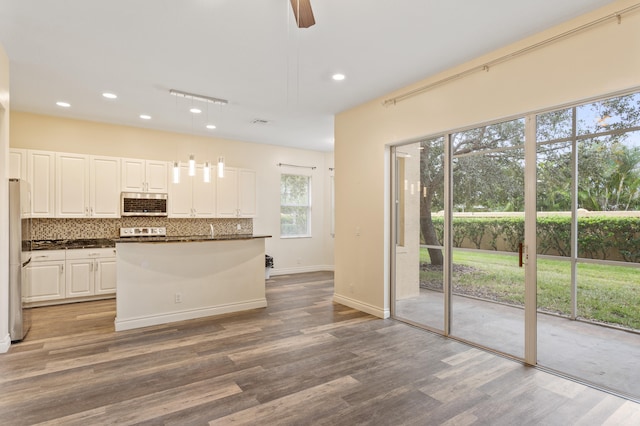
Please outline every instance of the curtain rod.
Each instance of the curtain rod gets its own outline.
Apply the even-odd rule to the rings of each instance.
[[[283,163],[279,163],[276,165],[280,167],[284,166],[298,168],[307,168],[313,170],[317,169],[316,168],[316,166],[310,166],[298,165]]]
[[[621,10],[594,20],[554,36],[528,46],[490,61],[484,64],[466,70],[459,73],[409,91],[392,98],[387,99],[381,104],[384,106],[396,105],[396,103],[418,95],[438,86],[467,76],[479,71],[489,71],[490,67],[501,63],[552,43],[576,34],[613,18],[617,19],[619,25],[622,19],[622,15],[633,11],[640,8],[640,2]]]

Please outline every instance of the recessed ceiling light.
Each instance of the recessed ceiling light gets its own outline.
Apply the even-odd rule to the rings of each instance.
[[[338,73],[337,73],[332,76],[333,81],[334,80],[337,81],[341,81],[345,79],[346,78],[344,74]]]
[[[208,129],[212,129],[210,130],[216,129],[216,126],[212,124],[207,124],[206,127]]]
[[[61,107],[68,108],[71,106],[69,103],[61,101],[57,101],[59,102],[56,102],[56,106],[57,105]]]
[[[194,107],[189,110],[191,113],[198,114],[202,112],[200,109]]]
[[[141,114],[139,117],[142,119],[146,120],[150,120],[151,118],[151,116],[146,114]]]
[[[112,93],[106,92],[101,95],[104,97],[110,99],[116,99],[117,97],[117,95]]]

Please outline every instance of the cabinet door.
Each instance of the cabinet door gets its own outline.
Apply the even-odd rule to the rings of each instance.
[[[88,217],[90,205],[89,176],[89,156],[78,154],[56,153],[56,217]]]
[[[66,261],[66,297],[70,297],[89,296],[94,294],[94,281],[93,277],[94,273],[94,259],[74,259]]]
[[[26,268],[26,272],[29,276],[27,282],[30,282],[30,288],[25,290],[25,302],[34,302],[61,299],[65,298],[65,276],[64,271],[65,265],[65,261],[52,261],[50,262],[33,262]]]
[[[188,167],[185,165],[180,165],[180,183],[175,183],[171,182],[169,189],[169,217],[185,218],[192,217],[192,177],[188,176]]]
[[[168,162],[147,160],[146,163],[146,191],[152,192],[165,193],[168,191]]]
[[[254,170],[240,169],[238,176],[238,204],[239,212],[241,217],[255,217],[257,214],[256,187],[256,173]]]
[[[133,159],[123,158],[121,161],[121,190],[125,192],[139,192],[143,191],[145,180],[145,161],[140,159]]]
[[[196,169],[196,176],[192,178],[192,204],[194,211],[196,217],[210,218],[215,216],[216,212],[215,207],[215,189],[216,185],[212,178],[210,183],[204,182],[204,167],[199,165]]]
[[[224,178],[217,178],[217,188],[216,199],[217,217],[238,217],[238,170],[230,167],[225,167]]]
[[[46,151],[37,151],[27,150],[29,180],[31,184],[32,200],[32,217],[55,217],[54,203],[55,197],[55,153]]]
[[[9,178],[14,178],[19,179],[28,180],[27,169],[27,151],[23,149],[10,149],[9,154],[10,159]]]
[[[97,259],[95,262],[95,280],[94,284],[95,294],[111,294],[116,292],[116,258],[106,258],[104,259]]]
[[[107,218],[116,218],[120,216],[120,159],[111,157],[102,157],[92,156],[90,160],[90,214],[92,217]]]

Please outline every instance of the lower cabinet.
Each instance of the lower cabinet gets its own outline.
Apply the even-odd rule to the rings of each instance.
[[[47,250],[33,252],[32,261],[27,270],[30,280],[30,288],[26,290],[25,302],[29,303],[33,302],[60,301],[65,299],[114,294],[116,290],[116,252],[114,248],[101,248],[99,249]]]
[[[92,249],[68,250],[66,257],[66,298],[97,295],[104,294],[115,293],[116,281],[115,266],[116,260],[115,253],[115,249],[107,248],[102,249]]]
[[[65,250],[50,250],[46,251],[32,252],[32,260],[26,271],[29,277],[30,287],[25,289],[25,302],[41,302],[51,300],[58,300],[66,297],[65,280]]]

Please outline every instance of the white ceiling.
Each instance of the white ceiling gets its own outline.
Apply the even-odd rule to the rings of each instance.
[[[333,118],[335,114],[604,5],[614,1],[608,0],[311,0],[317,25],[307,29],[297,29],[288,0],[0,0],[0,41],[11,60],[11,107],[15,110],[246,141],[326,151],[333,151]],[[216,106],[169,95],[170,88],[229,100],[227,106]],[[192,103],[205,111],[197,117],[187,111]],[[347,76],[343,82],[334,82],[330,76],[339,71]],[[118,100],[107,100],[100,95],[106,91],[118,94]],[[73,106],[64,109],[55,105],[62,99]],[[203,128],[207,121],[217,125],[215,131]],[[268,120],[269,124],[251,124],[254,119]],[[139,114],[151,114],[152,120],[140,120]]]

